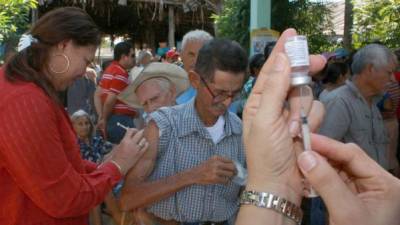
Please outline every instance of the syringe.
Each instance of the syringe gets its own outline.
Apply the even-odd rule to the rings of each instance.
[[[307,151],[312,151],[311,146],[310,130],[308,120],[308,118],[304,108],[303,99],[304,98],[308,97],[304,95],[303,96],[304,92],[303,88],[308,88],[308,86],[307,85],[303,85],[299,87],[300,89],[300,103],[301,107],[300,111],[301,129],[303,144],[304,150]],[[306,185],[306,189],[307,188],[309,193],[307,197],[311,198],[316,197],[318,197],[318,195],[314,189],[309,185]]]

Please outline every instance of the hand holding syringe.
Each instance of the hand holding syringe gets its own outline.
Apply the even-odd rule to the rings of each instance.
[[[308,121],[308,113],[307,109],[311,108],[307,106],[307,98],[312,98],[312,93],[311,89],[308,85],[311,83],[311,79],[308,74],[309,70],[309,57],[307,40],[305,36],[293,36],[287,40],[285,46],[285,50],[289,58],[291,66],[291,85],[296,89],[298,89],[299,94],[298,99],[299,97],[300,108],[301,132],[303,147],[305,151],[311,151],[310,129]],[[318,196],[312,187],[306,187],[309,193],[307,197],[314,197]]]

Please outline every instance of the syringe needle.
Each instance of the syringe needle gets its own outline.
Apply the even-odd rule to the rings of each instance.
[[[118,122],[117,121],[117,126],[118,126],[126,130],[130,129],[129,128],[129,127],[124,126],[124,125]]]

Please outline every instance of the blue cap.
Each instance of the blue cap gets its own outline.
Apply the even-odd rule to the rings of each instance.
[[[350,55],[349,51],[343,48],[340,48],[336,50],[335,53],[336,58],[341,58],[348,57]]]

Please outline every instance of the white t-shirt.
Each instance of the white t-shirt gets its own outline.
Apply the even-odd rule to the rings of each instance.
[[[214,125],[210,127],[206,127],[206,128],[213,140],[214,144],[216,144],[223,139],[224,135],[224,129],[225,121],[223,116],[219,116],[219,117],[217,121]]]

